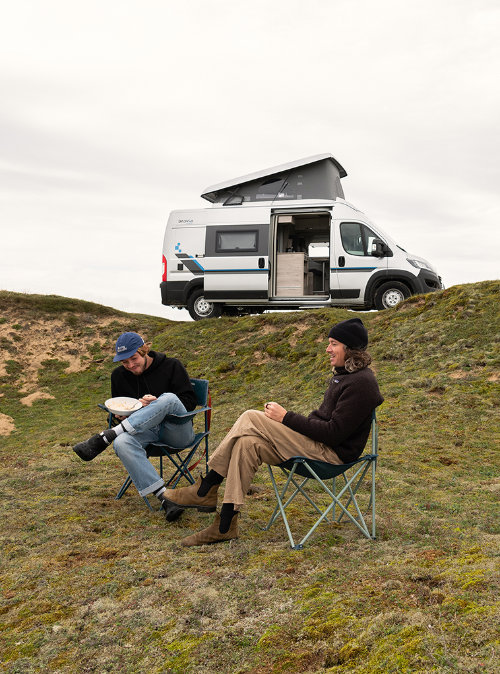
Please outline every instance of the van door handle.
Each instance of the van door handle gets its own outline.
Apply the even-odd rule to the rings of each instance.
[[[343,256],[339,256],[338,261],[338,266],[340,267],[344,267],[345,265],[345,257]]]
[[[264,269],[265,265],[265,261],[264,257],[260,257],[258,261],[258,266],[260,269]]]

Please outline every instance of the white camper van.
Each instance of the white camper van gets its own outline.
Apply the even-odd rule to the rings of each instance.
[[[169,217],[164,238],[161,292],[163,305],[187,307],[194,320],[229,314],[256,313],[268,309],[290,309],[338,306],[362,309],[382,309],[394,306],[412,294],[434,291],[443,287],[434,267],[420,257],[408,253],[356,208],[345,200],[340,180],[348,174],[331,154],[321,154],[235,179],[207,188],[201,196],[213,204],[210,208],[173,211]]]

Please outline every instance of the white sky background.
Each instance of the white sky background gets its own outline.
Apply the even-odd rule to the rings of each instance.
[[[205,187],[231,178],[318,153],[331,152],[348,171],[342,182],[346,197],[408,250],[429,260],[438,268],[446,286],[498,278],[499,234],[500,5],[494,0],[307,0],[84,0],[0,0],[0,289],[55,294],[95,301],[121,309],[180,319],[188,313],[162,307],[159,288],[164,227],[170,209],[210,206],[198,196]]]

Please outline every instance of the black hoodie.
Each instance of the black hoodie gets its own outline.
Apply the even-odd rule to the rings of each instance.
[[[125,396],[139,399],[145,395],[149,394],[159,397],[162,393],[169,392],[176,394],[188,412],[196,408],[196,398],[186,370],[180,361],[174,358],[168,358],[162,353],[150,351],[148,355],[153,359],[149,367],[139,376],[127,371],[123,365],[114,369],[111,375],[111,391],[112,397]]]

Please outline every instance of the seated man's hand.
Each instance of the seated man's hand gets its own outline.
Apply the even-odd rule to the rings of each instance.
[[[267,417],[277,421],[281,422],[286,414],[287,410],[277,403],[275,402],[269,402],[265,404],[265,408],[264,410]]]
[[[155,396],[148,394],[143,397],[139,399],[143,406],[147,406],[148,405],[152,402],[157,399]]]

